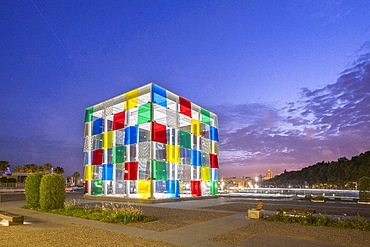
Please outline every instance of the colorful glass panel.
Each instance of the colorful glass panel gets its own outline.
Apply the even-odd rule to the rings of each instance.
[[[126,97],[125,106],[125,110],[127,110],[138,106],[138,102],[139,90],[137,89],[135,89],[131,91],[126,93],[125,95]]]
[[[141,124],[151,122],[152,120],[152,104],[150,103],[149,103],[139,106],[138,111],[138,120],[137,124]]]
[[[210,167],[213,168],[218,168],[218,156],[214,154],[210,154]]]
[[[217,141],[219,141],[218,136],[218,129],[212,126],[210,126],[210,132],[211,140],[219,142]]]
[[[86,108],[85,114],[85,118],[84,122],[90,122],[94,119],[93,118],[94,107],[92,106],[93,107]]]
[[[103,118],[100,118],[93,121],[93,135],[101,134],[103,131]]]
[[[205,182],[209,182],[210,180],[210,168],[208,167],[202,166],[201,169],[201,173],[202,181]]]
[[[153,160],[152,163],[152,179],[155,180],[167,180],[166,169],[166,162]]]
[[[120,112],[115,114],[114,113],[113,120],[113,130],[117,130],[125,127],[125,112]]]
[[[201,136],[201,125],[200,121],[195,119],[191,119],[191,133],[198,136]]]
[[[191,190],[192,196],[200,196],[202,195],[201,190],[201,181],[196,181],[192,180],[191,183]]]
[[[202,164],[201,160],[202,162],[201,152],[197,150],[191,150],[191,162],[193,166],[201,166]]]
[[[86,165],[84,168],[84,179],[85,181],[89,181],[92,180],[93,168],[93,166],[91,165]]]
[[[126,162],[125,165],[125,173],[124,180],[137,180],[138,172],[138,162]]]
[[[138,180],[138,198],[148,199],[150,197],[151,189],[151,180]]]
[[[109,148],[113,147],[114,132],[112,131],[110,132],[104,132],[103,135],[103,146],[101,147],[105,148]]]
[[[125,160],[125,146],[116,146],[118,147],[114,147],[113,158],[112,162],[116,164],[117,163],[123,163]]]
[[[185,131],[180,130],[179,133],[179,137],[180,145],[181,147],[191,149],[191,134]]]
[[[167,142],[166,126],[161,124],[159,124],[155,122],[153,122],[152,125],[152,141],[154,141],[166,144]]]
[[[166,147],[166,155],[167,161],[171,163],[178,164],[180,163],[180,147],[178,146],[167,144]]]
[[[102,180],[112,180],[113,178],[113,164],[103,164],[102,176]]]
[[[152,100],[153,102],[166,108],[167,108],[166,91],[165,89],[161,88],[154,84],[152,84]]]
[[[92,165],[100,165],[102,164],[103,150],[101,149],[97,150],[94,150],[93,153],[93,160]]]
[[[180,113],[181,113],[191,118],[192,114],[191,113],[191,102],[184,98],[180,97],[179,96],[180,109]]]
[[[209,125],[211,124],[210,119],[210,112],[207,110],[203,108],[201,108],[201,120],[202,122],[207,124]]]
[[[138,126],[129,126],[131,127],[125,128],[125,140],[124,144],[127,145],[129,145],[137,143],[138,137]]]

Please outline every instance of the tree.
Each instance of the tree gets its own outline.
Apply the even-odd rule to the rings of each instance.
[[[18,166],[14,167],[14,172],[25,172],[25,168],[22,166]]]
[[[46,163],[42,165],[42,171],[47,173],[51,173],[52,168],[53,168],[52,164],[48,163]]]
[[[34,172],[38,171],[37,170],[37,165],[35,164],[26,164],[25,166],[24,164],[25,171],[29,173]]]
[[[57,166],[59,167],[56,167],[53,171],[54,173],[59,174],[63,174],[64,172],[64,168]]]
[[[74,179],[74,184],[77,185],[78,183],[78,178],[80,177],[80,173],[78,172],[74,172],[72,176]]]
[[[0,161],[0,172],[2,172],[2,173],[6,170],[7,170],[9,166],[10,166],[8,161]]]
[[[359,194],[360,200],[364,200],[366,201],[370,200],[370,177],[362,177],[361,179],[360,177],[358,184]]]

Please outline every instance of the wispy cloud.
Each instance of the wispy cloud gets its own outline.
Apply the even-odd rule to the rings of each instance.
[[[370,149],[370,113],[369,109],[370,103],[370,52],[358,57],[351,67],[341,73],[336,82],[314,90],[303,88],[301,92],[301,100],[289,103],[282,109],[260,103],[218,107],[220,122],[220,158],[224,166],[223,171],[227,173],[228,166],[245,166],[246,174],[250,171],[248,167],[255,167],[259,165],[261,171],[273,166],[278,173],[287,168],[296,169],[324,160],[334,160],[343,156],[355,155]]]

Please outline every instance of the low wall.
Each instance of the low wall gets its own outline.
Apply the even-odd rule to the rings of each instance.
[[[20,192],[16,193],[0,193],[0,204],[1,202],[16,201],[20,201],[25,200],[25,194],[23,193],[19,193]]]

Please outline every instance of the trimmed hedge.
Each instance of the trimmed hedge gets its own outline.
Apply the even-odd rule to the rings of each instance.
[[[360,178],[358,183],[359,195],[360,200],[366,201],[370,201],[370,177],[363,176],[365,177]]]
[[[26,203],[28,207],[33,208],[37,208],[41,205],[39,204],[40,192],[40,185],[42,178],[45,174],[43,173],[29,173],[25,181],[25,189]]]
[[[64,207],[65,195],[65,183],[64,178],[62,175],[58,174],[48,174],[44,176],[43,176],[41,181],[40,188],[40,207],[42,210],[46,210],[62,208]]]

